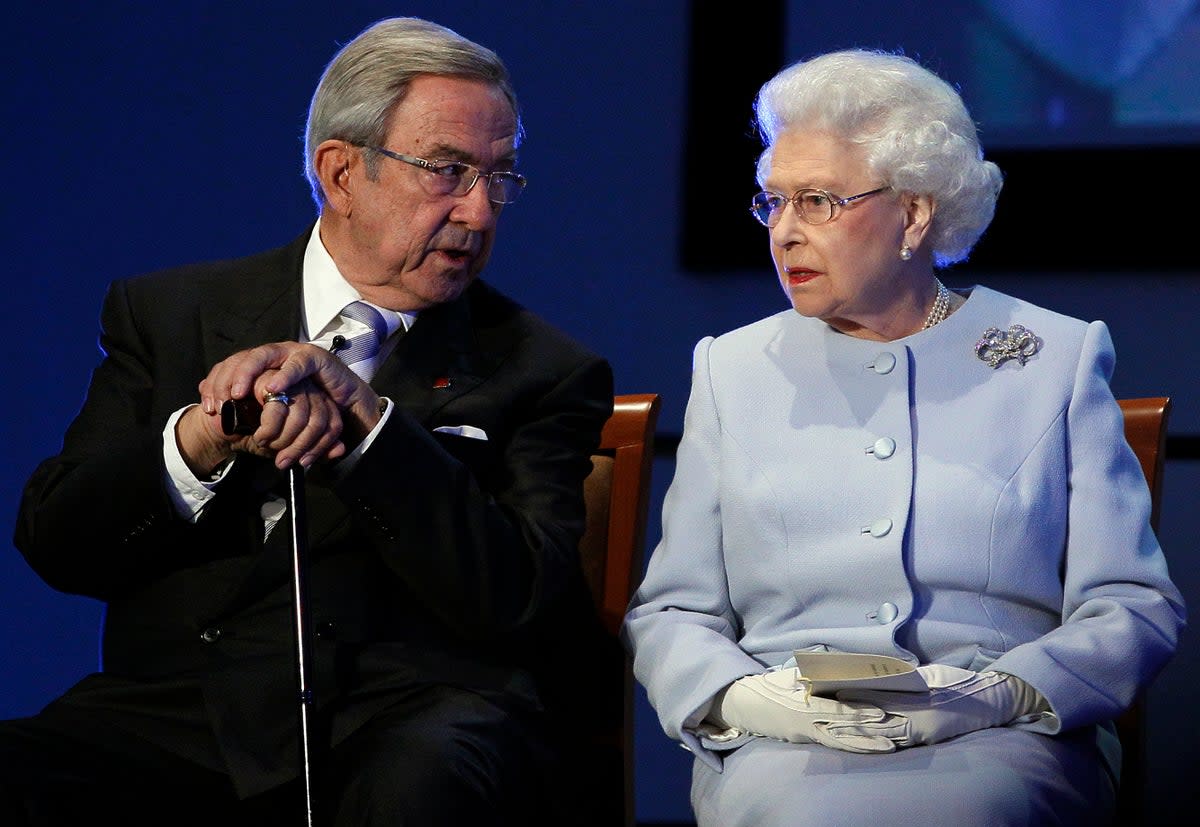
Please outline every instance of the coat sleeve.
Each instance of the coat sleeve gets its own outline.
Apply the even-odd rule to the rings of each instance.
[[[680,741],[715,768],[719,761],[703,748],[694,729],[707,713],[714,694],[738,678],[763,671],[764,666],[739,647],[740,624],[729,602],[723,553],[720,496],[721,427],[709,369],[709,349],[713,340],[706,337],[695,347],[691,390],[673,479],[664,502],[662,538],[650,560],[646,576],[633,598],[623,626],[624,641],[633,654],[635,676],[645,687],[667,735]]]
[[[162,434],[169,412],[198,399],[195,371],[184,371],[179,363],[156,362],[147,332],[138,325],[128,282],[116,282],[108,289],[102,309],[100,344],[104,357],[93,374],[82,408],[67,430],[61,452],[40,464],[26,484],[13,540],[31,566],[52,588],[108,600],[168,571],[198,563],[186,553],[168,553],[164,550],[201,547],[220,548],[229,528],[218,519],[196,527],[176,515],[165,487]],[[173,339],[183,351],[181,331]]]
[[[1129,705],[1171,658],[1185,620],[1184,599],[1169,577],[1165,558],[1150,524],[1150,496],[1139,463],[1124,438],[1122,414],[1109,387],[1115,353],[1105,324],[1092,322],[1084,338],[1066,417],[1069,491],[1067,546],[1064,558],[1062,624],[1045,635],[1015,647],[995,661],[991,668],[1023,677],[1048,700],[1062,730],[1112,719]]]

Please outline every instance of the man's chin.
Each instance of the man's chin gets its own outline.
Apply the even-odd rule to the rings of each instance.
[[[473,268],[455,268],[441,271],[426,281],[421,287],[425,288],[421,292],[430,306],[450,302],[458,298],[477,277],[477,271]]]

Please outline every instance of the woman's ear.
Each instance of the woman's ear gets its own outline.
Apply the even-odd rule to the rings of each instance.
[[[919,248],[931,226],[933,216],[936,210],[936,204],[931,196],[905,193],[903,197],[906,213],[904,235],[904,244],[913,249]]]

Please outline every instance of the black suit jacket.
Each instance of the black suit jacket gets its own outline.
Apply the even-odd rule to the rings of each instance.
[[[536,709],[546,680],[561,672],[555,660],[593,632],[594,617],[578,566],[577,545],[584,526],[582,482],[612,402],[612,378],[607,363],[478,280],[457,301],[422,312],[371,383],[397,407],[370,449],[344,479],[314,471],[307,474],[311,603],[317,635],[313,681],[317,709],[336,743],[397,694],[427,683],[451,683]],[[103,673],[86,678],[59,702],[109,716],[171,750],[229,769],[241,794],[252,795],[296,774],[296,705],[288,533],[277,529],[264,544],[259,508],[278,476],[268,462],[243,454],[197,523],[179,519],[166,494],[160,434],[171,412],[198,400],[197,385],[212,365],[241,348],[298,337],[301,314],[301,265],[308,232],[284,247],[244,259],[186,267],[112,284],[102,313],[104,358],[93,376],[85,404],[68,430],[61,453],[38,466],[25,490],[15,541],[31,565],[52,587],[106,601]],[[486,431],[487,441],[433,433],[438,426],[471,425]],[[217,754],[191,732],[214,734]]]

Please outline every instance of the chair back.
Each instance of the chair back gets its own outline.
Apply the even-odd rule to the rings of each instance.
[[[1167,426],[1171,403],[1169,397],[1118,399],[1124,418],[1125,437],[1140,462],[1151,496],[1151,525],[1157,532],[1160,512]],[[1140,695],[1128,710],[1115,721],[1122,748],[1121,780],[1117,798],[1117,823],[1123,825],[1142,824],[1145,800],[1146,762],[1145,697]]]
[[[593,456],[593,470],[584,483],[587,523],[580,547],[581,560],[595,606],[608,633],[616,639],[634,588],[642,573],[650,493],[654,434],[660,403],[658,394],[616,395],[613,414],[604,427],[598,452]],[[591,738],[598,753],[607,753],[612,760],[603,760],[605,783],[596,786],[622,797],[618,807],[626,827],[634,825],[633,680],[630,658],[624,657],[621,684],[623,691],[620,731],[595,733]],[[598,803],[592,812],[619,812],[612,801]],[[594,805],[590,802],[580,802],[581,815]]]
[[[1124,416],[1125,437],[1139,460],[1150,490],[1152,505],[1151,525],[1157,531],[1159,518],[1167,426],[1171,404],[1170,397],[1150,397],[1118,400]]]

